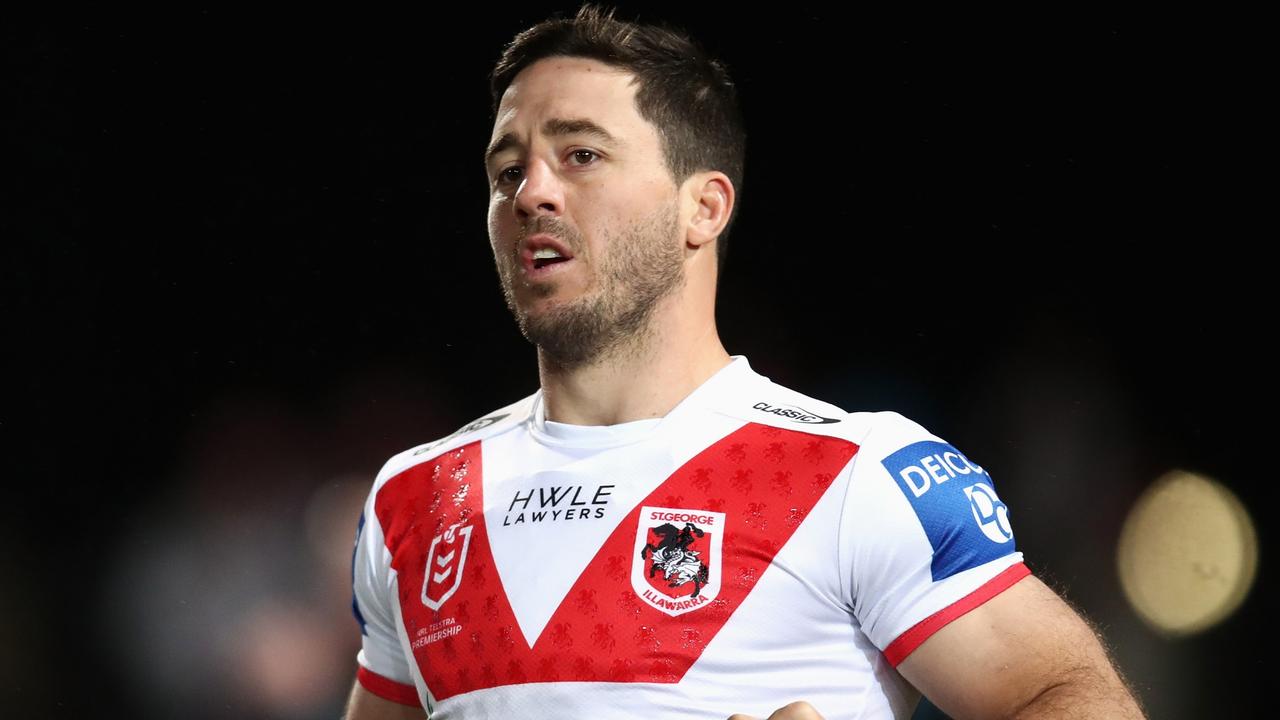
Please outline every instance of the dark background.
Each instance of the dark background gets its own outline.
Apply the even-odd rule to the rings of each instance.
[[[486,190],[481,158],[492,125],[486,73],[513,33],[567,5],[525,4],[409,14],[185,11],[28,19],[3,29],[8,95],[3,226],[4,395],[0,416],[10,482],[0,565],[0,664],[7,717],[71,717],[106,709],[125,717],[334,717],[350,683],[357,637],[344,578],[359,503],[382,461],[537,389],[535,358],[502,305],[485,230]],[[1248,19],[1072,17],[910,18],[889,23],[798,6],[732,17],[729,10],[630,3],[620,16],[678,23],[726,60],[739,86],[749,131],[746,179],[718,305],[724,345],[773,380],[853,410],[897,409],[953,443],[995,476],[1030,566],[1096,620],[1155,718],[1251,713],[1258,704],[1260,585],[1234,617],[1195,638],[1165,638],[1143,625],[1125,603],[1115,576],[1114,545],[1129,505],[1163,471],[1180,467],[1220,479],[1258,516],[1271,453],[1261,440],[1271,315],[1266,223],[1249,219],[1262,197],[1264,130],[1257,50]]]

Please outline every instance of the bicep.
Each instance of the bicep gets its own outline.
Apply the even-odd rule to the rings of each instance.
[[[357,681],[353,686],[348,702],[345,720],[422,720],[428,716],[421,708],[405,705],[382,698],[367,690]]]
[[[1048,587],[1034,576],[1026,576],[999,594],[934,633],[897,666],[900,673],[937,706],[954,717],[1011,717],[1042,693],[1067,682],[1101,683],[1108,686],[1121,684],[1101,643],[1086,622]]]

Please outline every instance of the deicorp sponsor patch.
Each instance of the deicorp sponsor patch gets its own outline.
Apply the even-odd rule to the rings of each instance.
[[[1006,506],[997,497],[991,478],[984,469],[969,460],[950,444],[934,441],[920,441],[906,446],[884,458],[881,463],[897,483],[913,508],[933,548],[932,578],[937,581],[1016,551]]]

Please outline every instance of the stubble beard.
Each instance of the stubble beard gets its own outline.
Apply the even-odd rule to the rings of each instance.
[[[512,289],[514,283],[520,282],[517,266],[512,261],[499,267],[504,297],[524,337],[538,348],[543,361],[560,370],[570,370],[603,363],[609,360],[640,356],[652,349],[654,311],[661,300],[677,291],[684,284],[683,253],[675,238],[678,221],[678,204],[672,201],[605,243],[605,255],[597,266],[595,289],[588,295],[554,307],[536,316],[531,316],[517,305]],[[553,283],[534,285],[535,296],[545,297],[555,291]]]

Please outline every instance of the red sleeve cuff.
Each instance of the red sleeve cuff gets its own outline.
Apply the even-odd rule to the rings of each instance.
[[[1023,562],[1011,566],[969,594],[952,604],[919,622],[897,638],[884,650],[884,654],[889,663],[896,668],[907,656],[938,630],[999,594],[1030,573],[1029,569]]]
[[[412,685],[406,685],[384,677],[373,672],[360,665],[357,671],[357,680],[368,691],[384,699],[404,705],[421,708],[421,702],[416,688]]]

